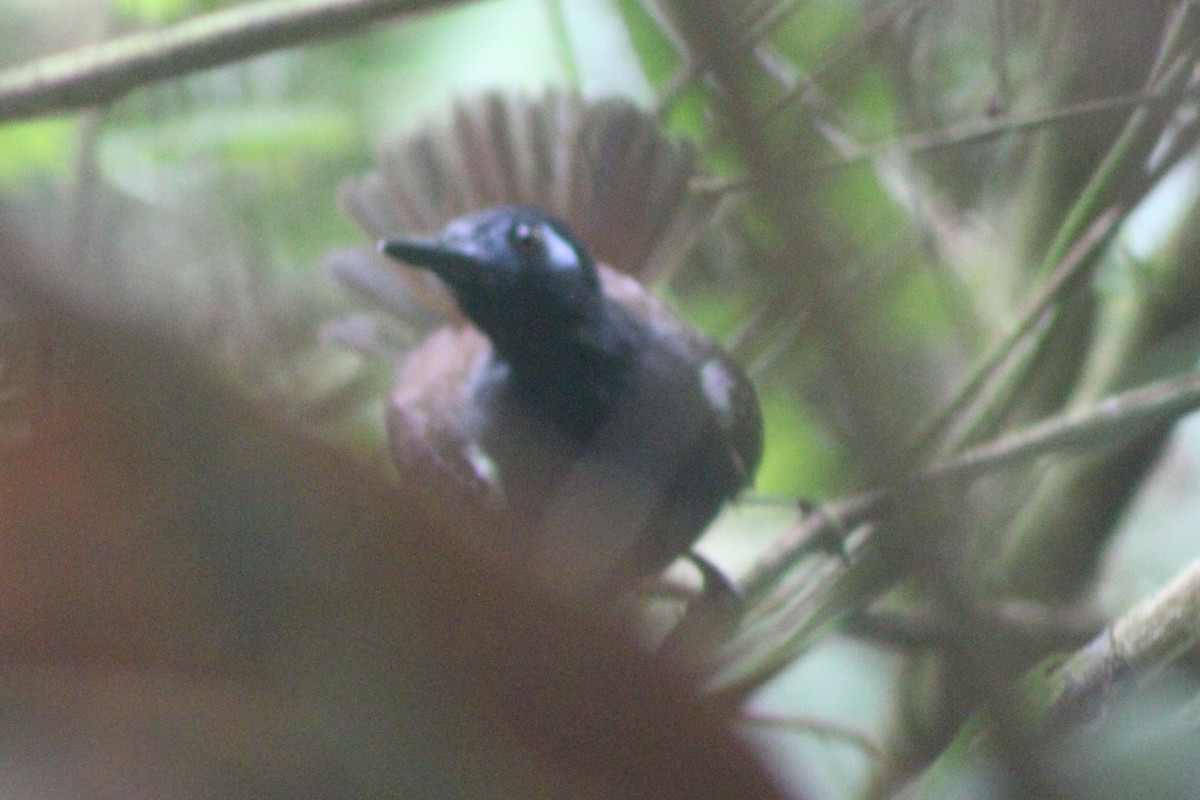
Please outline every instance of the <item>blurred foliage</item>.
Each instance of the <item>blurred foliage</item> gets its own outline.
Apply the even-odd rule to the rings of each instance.
[[[191,3],[186,0],[113,0],[112,9],[123,18],[138,24],[151,25],[167,23],[181,18],[188,14],[201,10],[199,3]]]
[[[107,319],[151,326],[198,350],[241,394],[386,470],[380,410],[391,367],[323,343],[320,326],[351,308],[319,268],[330,248],[362,242],[333,202],[341,180],[370,170],[375,143],[395,139],[466,92],[575,83],[590,95],[623,94],[655,106],[672,133],[696,141],[706,170],[698,188],[728,195],[721,228],[664,293],[680,314],[729,344],[759,385],[768,445],[751,504],[770,504],[776,514],[725,517],[707,544],[752,577],[755,559],[804,522],[799,507],[831,508],[852,491],[894,484],[943,457],[1064,411],[1090,408],[1116,391],[1193,369],[1200,357],[1196,142],[1200,14],[1187,3],[1086,0],[1050,4],[1027,0],[820,0],[742,3],[713,0],[489,0],[384,22],[356,37],[268,54],[135,92],[108,107],[0,126],[0,190],[27,237],[45,248],[50,285]],[[748,674],[752,708],[828,714],[866,734],[875,752],[808,725],[762,735],[786,780],[830,797],[1040,796],[1129,797],[1143,772],[1156,797],[1189,797],[1178,747],[1162,747],[1155,762],[1118,734],[1166,741],[1155,708],[1197,702],[1195,648],[1163,689],[1126,699],[1092,751],[1080,730],[1032,757],[1003,713],[1014,678],[1053,652],[1069,651],[1200,553],[1194,526],[1200,442],[1163,424],[1129,427],[1081,455],[1051,456],[966,484],[928,492],[906,487],[897,508],[791,550],[787,562],[750,588],[747,624],[705,667],[714,691]],[[238,4],[203,0],[61,0],[49,5],[0,0],[0,59],[7,64]],[[1116,220],[1016,350],[941,429],[926,426],[967,386],[981,358],[1010,333],[1056,264],[1108,208]],[[1159,101],[1083,110],[1080,105],[1145,90]],[[999,730],[986,743],[974,735],[988,714]],[[836,709],[821,704],[830,691],[850,697]],[[1174,723],[1193,741],[1196,716]],[[1036,122],[1038,114],[1075,108],[1061,119]],[[1013,603],[1034,605],[1038,613],[1010,615]],[[830,632],[847,622],[855,642]]]
[[[48,176],[60,179],[69,178],[75,126],[70,120],[60,119],[34,121],[10,125],[0,130],[0,149],[6,154],[0,165],[0,179],[6,187],[15,188],[26,180]]]

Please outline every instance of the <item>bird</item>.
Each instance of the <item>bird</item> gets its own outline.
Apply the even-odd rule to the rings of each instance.
[[[381,253],[436,275],[450,290],[460,310],[484,338],[467,339],[474,361],[464,386],[452,387],[459,405],[446,404],[438,391],[410,393],[423,376],[415,374],[389,408],[395,458],[402,463],[421,457],[427,442],[411,443],[411,417],[451,411],[460,473],[518,512],[536,532],[520,548],[536,569],[576,588],[617,588],[659,571],[690,547],[726,502],[750,484],[763,451],[761,415],[752,383],[716,343],[657,304],[647,303],[630,284],[606,293],[592,257],[564,224],[538,209],[502,205],[456,219],[436,238],[391,237],[378,243]]]
[[[380,157],[381,170],[343,189],[343,205],[376,239],[383,264],[362,254],[337,253],[329,271],[351,292],[388,316],[422,320],[431,331],[420,343],[395,357],[395,377],[385,405],[391,456],[406,485],[444,488],[444,505],[503,518],[502,539],[488,544],[559,590],[600,597],[622,592],[657,574],[691,548],[725,503],[751,484],[762,455],[763,425],[757,395],[745,373],[713,339],[678,317],[644,283],[670,275],[712,217],[712,204],[686,191],[695,156],[668,139],[652,117],[624,101],[589,102],[561,93],[532,102],[491,95],[458,109],[450,129],[428,128]],[[510,168],[515,164],[558,165],[559,172],[533,181]]]

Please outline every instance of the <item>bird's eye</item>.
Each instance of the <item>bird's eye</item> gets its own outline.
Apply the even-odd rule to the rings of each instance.
[[[509,231],[509,243],[519,255],[526,257],[536,255],[544,250],[544,242],[541,229],[537,226],[526,223],[516,223]]]

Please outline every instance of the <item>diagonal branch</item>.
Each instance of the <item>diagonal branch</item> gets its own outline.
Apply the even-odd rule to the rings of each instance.
[[[334,38],[362,29],[373,22],[406,13],[455,4],[454,0],[265,0],[202,15],[162,30],[141,32],[45,58],[0,71],[0,121],[27,118],[110,102],[145,85],[305,43]]]
[[[915,446],[918,451],[925,450],[951,425],[1002,366],[1007,358],[1020,343],[1037,325],[1047,312],[1086,277],[1094,267],[1096,254],[1110,239],[1117,225],[1123,218],[1124,208],[1113,206],[1098,216],[1091,226],[1076,242],[1033,295],[1019,315],[1017,324],[989,349],[971,370],[971,374],[948,404],[937,410],[923,425]],[[954,443],[949,449],[954,449],[958,443]]]
[[[813,163],[792,170],[792,174],[798,178],[850,168],[895,154],[910,156],[978,143],[1018,133],[1038,130],[1077,119],[1128,109],[1167,109],[1200,96],[1195,86],[1172,90],[1148,92],[1144,90],[1086,101],[1046,110],[969,120],[933,130],[914,133],[862,145],[852,152],[839,154],[836,158]],[[745,176],[697,178],[692,184],[695,191],[724,194],[748,191],[754,186],[753,180]]]
[[[1051,691],[1045,711],[1052,722],[1063,723],[1082,717],[1091,718],[1103,703],[1122,689],[1163,668],[1200,643],[1200,559],[1183,570],[1164,588],[1120,617],[1091,642],[1066,660],[1049,678]]]
[[[1145,426],[1177,418],[1200,406],[1200,373],[1188,373],[1109,397],[1087,410],[1064,413],[957,454],[899,482],[904,491],[945,481],[964,480],[1048,454],[1106,446],[1136,434]],[[749,596],[768,586],[817,543],[865,521],[880,510],[895,490],[886,488],[876,488],[827,505],[783,537],[743,578],[742,587]]]

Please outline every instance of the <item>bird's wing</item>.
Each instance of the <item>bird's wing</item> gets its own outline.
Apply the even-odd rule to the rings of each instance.
[[[599,263],[598,269],[605,294],[646,322],[653,340],[676,342],[683,358],[699,373],[700,387],[716,414],[716,421],[732,447],[731,457],[739,462],[744,478],[742,489],[751,482],[761,460],[763,445],[762,417],[756,391],[744,373],[710,337],[681,319],[659,298],[631,277]]]
[[[402,478],[413,477],[415,485],[424,486],[458,486],[484,505],[498,505],[502,489],[486,455],[477,449],[477,432],[471,429],[473,417],[469,410],[475,375],[484,368],[491,356],[491,344],[473,327],[445,327],[438,330],[399,363],[387,406],[387,426],[394,460]]]

